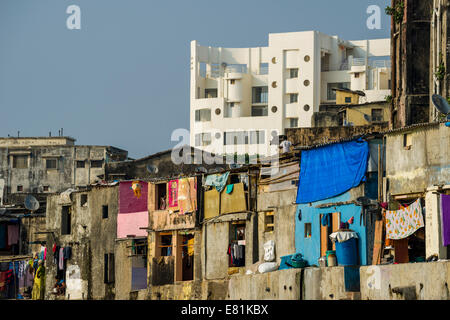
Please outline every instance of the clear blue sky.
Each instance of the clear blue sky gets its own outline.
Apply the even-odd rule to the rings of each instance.
[[[197,40],[203,45],[230,47],[267,46],[268,33],[314,30],[352,40],[385,38],[390,36],[390,18],[383,13],[390,0],[229,0],[225,1],[209,0],[69,0],[0,0],[0,103],[1,117],[0,136],[15,135],[20,129],[20,136],[48,136],[49,131],[56,136],[60,127],[64,128],[64,134],[77,138],[77,144],[111,145],[128,150],[131,157],[137,158],[171,148],[175,143],[170,141],[171,132],[177,128],[189,128],[189,82],[190,40]],[[66,9],[71,3],[81,7],[81,30],[68,30],[66,26]],[[366,26],[368,5],[380,5],[382,13],[381,30],[369,30]]]

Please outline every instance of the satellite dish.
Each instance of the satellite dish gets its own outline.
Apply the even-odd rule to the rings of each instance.
[[[24,202],[25,208],[29,210],[34,211],[38,210],[40,205],[39,204],[38,200],[33,196],[31,195],[27,195]]]
[[[228,67],[227,66],[227,63],[224,62],[220,65],[224,68]]]
[[[196,167],[195,170],[197,172],[203,173],[207,173],[207,169],[202,166],[198,167]]]
[[[365,114],[364,115],[364,119],[369,122],[371,122],[371,117],[369,115]]]
[[[433,104],[438,111],[446,115],[450,113],[450,107],[446,99],[439,95],[435,94],[432,95],[432,100]]]
[[[2,214],[6,213],[7,209],[6,211],[6,208],[0,208],[0,215],[4,215]]]
[[[146,168],[149,173],[156,174],[158,171],[158,167],[153,165],[148,164],[146,167]]]

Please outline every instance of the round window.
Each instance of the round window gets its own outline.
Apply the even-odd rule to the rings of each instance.
[[[309,111],[310,110],[310,106],[307,104],[305,105],[304,106],[304,111]]]
[[[216,108],[215,110],[215,114],[218,115],[220,115],[221,111],[220,108]]]
[[[277,87],[277,85],[276,81],[273,81],[272,83],[272,87],[275,88]]]
[[[310,81],[309,80],[305,80],[304,82],[304,86],[309,86],[310,85]]]
[[[307,62],[311,61],[310,60],[310,56],[308,55],[307,55],[304,57],[304,61]]]
[[[271,109],[272,112],[275,113],[277,112],[277,107],[275,106],[274,105]]]
[[[216,139],[220,139],[221,138],[221,134],[222,133],[219,132],[215,133],[215,137]]]
[[[273,56],[272,60],[271,60],[273,64],[276,64],[276,58],[274,57]]]

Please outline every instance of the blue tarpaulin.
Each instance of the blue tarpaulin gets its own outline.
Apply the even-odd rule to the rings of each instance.
[[[302,151],[300,168],[299,183],[296,203],[307,203],[322,200],[339,195],[357,186],[364,180],[368,162],[369,148],[368,143],[361,139],[353,141],[333,144],[309,150]]]

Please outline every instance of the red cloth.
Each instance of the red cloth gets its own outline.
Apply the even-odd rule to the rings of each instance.
[[[55,253],[56,251],[56,244],[55,242],[52,248],[52,252]]]

